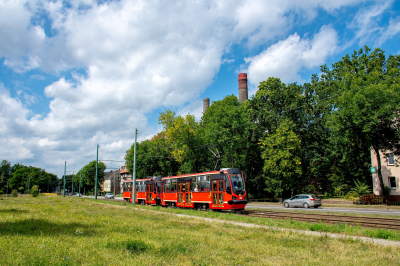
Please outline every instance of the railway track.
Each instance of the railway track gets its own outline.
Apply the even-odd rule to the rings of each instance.
[[[352,225],[358,225],[362,227],[372,228],[391,229],[400,230],[400,219],[396,218],[380,218],[376,217],[354,216],[335,215],[327,214],[304,213],[294,212],[287,212],[267,211],[245,210],[242,215],[254,217],[266,218],[273,219],[289,219],[298,221],[311,222],[323,222],[327,224],[333,224],[342,223]]]
[[[249,210],[245,210],[238,214],[240,215],[253,217],[275,219],[282,219],[280,220],[289,219],[298,221],[309,222],[315,222],[313,223],[323,222],[327,224],[335,224],[342,223],[352,225],[358,225],[362,227],[371,228],[391,229],[400,230],[400,218],[389,218],[375,217],[353,216],[326,214],[307,213],[291,212],[269,211]],[[113,199],[112,201],[120,202],[124,202],[123,200],[119,200]]]

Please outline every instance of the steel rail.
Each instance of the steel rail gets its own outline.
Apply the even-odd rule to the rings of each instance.
[[[400,219],[396,218],[369,217],[361,216],[349,216],[341,215],[323,214],[291,212],[264,211],[250,210],[245,210],[242,215],[254,217],[276,219],[290,219],[299,221],[312,222],[316,223],[321,222],[328,224],[333,224],[342,223],[364,227],[372,228],[393,229],[400,230]]]
[[[340,223],[369,228],[391,229],[400,230],[400,219],[398,218],[369,217],[363,216],[355,216],[341,215],[327,214],[305,213],[294,212],[272,211],[245,210],[238,212],[233,212],[238,215],[250,217],[264,218],[275,219],[282,219],[280,220],[289,219],[298,221],[318,223],[322,222],[326,224],[336,224]],[[115,199],[110,201],[124,202],[125,201]]]

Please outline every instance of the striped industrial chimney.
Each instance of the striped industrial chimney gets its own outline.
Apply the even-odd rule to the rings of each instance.
[[[245,73],[241,73],[238,75],[239,89],[239,103],[241,103],[246,100],[248,99],[247,79],[247,74]]]
[[[205,113],[210,105],[209,100],[209,98],[204,98],[203,101],[203,114]]]

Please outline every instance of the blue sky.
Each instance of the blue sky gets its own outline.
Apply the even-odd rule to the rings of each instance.
[[[400,1],[350,1],[346,0],[328,1],[323,0],[285,1],[248,0],[236,1],[136,1],[130,0],[108,1],[80,0],[62,1],[28,0],[0,1],[0,159],[40,167],[61,177],[66,160],[68,171],[78,170],[96,157],[96,144],[100,145],[100,160],[122,160],[133,141],[135,127],[140,131],[139,141],[149,138],[162,129],[158,124],[158,113],[170,109],[181,115],[189,113],[200,119],[202,114],[202,99],[206,97],[213,101],[221,100],[227,95],[238,94],[237,73],[248,73],[250,95],[256,91],[258,83],[272,76],[280,78],[285,82],[308,82],[312,74],[319,73],[319,66],[323,64],[331,65],[345,55],[366,45],[372,48],[378,47],[386,51],[386,55],[400,53]],[[119,167],[122,163],[107,163],[108,168]]]

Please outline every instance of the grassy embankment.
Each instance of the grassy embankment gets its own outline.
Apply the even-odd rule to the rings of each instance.
[[[99,204],[90,200],[43,196],[36,198],[9,198],[0,200],[0,265],[154,265],[292,265],[321,263],[329,265],[398,265],[400,258],[399,248],[385,247],[352,240],[330,238],[325,236],[319,237],[306,236],[301,234],[264,229],[248,228],[227,224],[205,222],[199,219],[185,218],[158,212],[148,212],[117,204]],[[229,214],[162,209],[167,211],[209,216],[211,218],[244,219],[249,222],[260,223],[248,217],[239,217]],[[270,220],[273,226],[278,226],[277,221]]]

